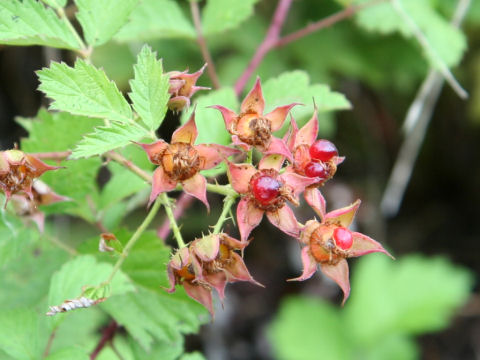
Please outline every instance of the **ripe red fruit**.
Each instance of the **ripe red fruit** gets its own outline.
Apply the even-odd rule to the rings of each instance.
[[[353,244],[353,237],[350,231],[347,229],[343,227],[338,227],[334,230],[333,235],[333,237],[337,246],[343,250],[347,250],[351,248]]]
[[[333,158],[334,156],[338,156],[338,151],[334,144],[328,140],[320,139],[313,143],[310,148],[309,151],[311,158],[315,160],[326,162]]]
[[[328,172],[325,166],[320,162],[310,162],[305,166],[304,171],[306,176],[309,177],[319,177],[325,180],[328,176]]]
[[[274,178],[267,175],[263,175],[253,180],[252,185],[253,194],[256,200],[260,202],[263,205],[267,205],[279,195],[279,190],[282,184]]]

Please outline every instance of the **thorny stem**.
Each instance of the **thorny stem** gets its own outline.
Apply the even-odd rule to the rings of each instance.
[[[146,181],[150,183],[152,183],[152,176],[147,172],[140,168],[132,162],[121,155],[113,151],[110,151],[105,154],[106,157],[117,162],[121,164],[140,177]]]
[[[274,16],[264,39],[257,49],[249,64],[236,83],[234,89],[237,96],[242,92],[248,80],[259,65],[267,53],[273,48],[279,37],[280,32],[291,4],[293,0],[279,0]]]
[[[224,202],[224,206],[221,214],[213,230],[213,234],[218,234],[221,230],[223,225],[226,220],[231,208],[236,201],[236,199],[238,195],[232,196],[234,195],[229,195],[225,197]]]
[[[127,257],[130,251],[140,237],[153,220],[163,202],[158,198],[155,202],[150,211],[139,227],[128,241],[123,250],[119,258],[115,264],[109,277],[102,285],[110,284],[113,279],[115,275],[118,271]]]
[[[92,360],[96,359],[99,354],[103,348],[104,348],[107,343],[112,341],[115,334],[117,330],[118,326],[117,322],[113,319],[108,326],[103,330],[102,336],[93,352],[92,352],[90,356],[90,360]]]
[[[200,14],[198,4],[196,1],[190,1],[190,7],[194,24],[196,30],[197,36],[197,41],[200,47],[201,52],[204,60],[208,65],[207,70],[209,76],[215,89],[219,89],[221,87],[218,76],[216,72],[215,66],[212,58],[207,46],[206,40],[203,34],[201,23]]]
[[[171,203],[166,193],[163,193],[158,197],[157,202],[162,204],[164,207],[172,229],[175,238],[177,242],[178,248],[182,248],[186,246],[184,242],[180,231],[173,213]]]
[[[188,208],[195,198],[186,193],[182,193],[178,199],[177,199],[175,207],[173,211],[174,218],[177,220],[184,212],[186,208]],[[157,236],[162,239],[167,238],[171,231],[170,222],[167,217],[163,223],[157,230]]]
[[[388,0],[374,0],[355,6],[350,6],[343,10],[337,13],[311,24],[304,28],[284,37],[280,37],[279,34],[284,22],[291,4],[291,0],[280,0],[276,10],[271,24],[263,41],[257,49],[249,64],[236,83],[234,88],[237,96],[242,92],[248,80],[259,65],[267,53],[274,48],[283,46],[293,41],[295,41],[316,31],[329,27],[340,21],[350,17],[359,11],[368,7],[387,1]]]

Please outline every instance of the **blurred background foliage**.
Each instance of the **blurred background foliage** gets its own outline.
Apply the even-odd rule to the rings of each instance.
[[[480,201],[480,52],[480,1],[472,1],[461,32],[447,26],[458,4],[457,0],[400,0],[403,7],[425,33],[434,51],[425,51],[412,35],[412,30],[385,3],[369,8],[346,20],[270,52],[255,73],[261,77],[268,109],[296,100],[306,105],[294,109],[294,116],[302,123],[312,114],[312,96],[320,108],[320,136],[331,139],[346,158],[334,179],[323,188],[330,209],[341,207],[360,197],[363,201],[355,226],[387,246],[398,259],[394,262],[377,254],[352,262],[352,294],[344,309],[339,307],[340,295],[337,286],[318,275],[304,283],[284,283],[300,271],[298,246],[265,221],[254,233],[255,240],[246,251],[246,262],[252,274],[266,289],[240,284],[228,287],[225,309],[218,308],[216,322],[203,327],[199,335],[188,335],[184,343],[188,350],[200,350],[210,359],[477,359],[480,353],[479,240],[475,211]],[[202,1],[204,31],[223,89],[198,93],[195,98],[201,141],[228,143],[221,116],[204,106],[218,103],[237,110],[240,102],[231,88],[247,65],[266,32],[277,2],[273,0],[224,1],[237,6],[222,6],[222,0]],[[136,56],[144,43],[149,43],[162,59],[166,71],[189,69],[195,71],[203,65],[187,1],[143,0],[132,12],[126,25],[109,41],[95,48],[92,57],[93,64],[102,68],[123,92],[128,92]],[[0,145],[7,149],[30,131],[30,139],[21,141],[24,151],[47,151],[40,144],[63,150],[63,135],[73,130],[61,127],[60,114],[37,113],[39,106],[48,104],[39,92],[35,72],[53,60],[73,63],[75,56],[71,52],[49,48],[3,46],[0,50]],[[379,204],[403,139],[402,122],[430,67],[438,67],[443,60],[470,95],[469,100],[462,100],[446,85],[438,101],[400,210],[393,218],[382,215]],[[98,159],[89,159],[77,169],[69,169],[65,176],[85,176],[70,183],[80,187],[56,190],[74,197],[78,206],[66,203],[52,213],[64,211],[89,221],[93,219],[86,195],[94,197],[107,228],[115,229],[127,213],[126,224],[138,224],[144,211],[132,212],[149,192],[144,183],[111,163],[102,166]],[[180,333],[194,333],[200,324],[188,320],[191,314],[186,311],[185,328],[173,333],[165,333],[163,320],[155,318],[156,309],[146,306],[146,325],[138,327],[138,312],[128,295],[121,295],[117,305],[105,303],[102,312],[92,309],[88,315],[73,314],[63,325],[66,334],[79,328],[78,341],[94,345],[97,330],[119,309],[133,309],[121,318],[130,334],[145,341],[142,349],[123,336],[115,338],[115,346],[128,358],[146,358],[143,348],[151,348],[151,358],[176,358],[182,353],[183,339]],[[37,236],[25,228],[9,246],[0,247],[1,282],[0,303],[3,307],[28,306],[46,301],[32,289],[47,285],[53,273],[65,260],[65,254],[52,249],[47,252],[52,260],[28,258],[20,270],[15,261]],[[298,0],[294,2],[281,34],[288,34],[360,0]],[[58,217],[48,230],[88,255],[94,251],[93,228],[70,218]],[[207,218],[201,205],[195,203],[182,218],[184,237],[193,239],[220,215],[221,198],[211,195],[212,212]],[[169,113],[158,134],[168,140],[173,129],[189,116]],[[168,253],[152,244],[154,235],[147,234],[139,250],[156,253],[166,262]],[[151,165],[131,146],[123,151],[147,170]],[[15,122],[16,116],[41,118],[46,125],[37,129],[25,119]],[[155,302],[174,309],[162,293],[148,292]],[[312,217],[312,212],[305,205],[297,210],[302,221]],[[97,359],[116,359],[107,348]],[[177,345],[167,349],[160,344],[166,337]],[[213,86],[205,73],[199,80],[200,85]],[[11,237],[10,229],[0,226],[0,237]],[[86,130],[97,120],[78,121]],[[8,315],[0,315],[0,323],[11,321]],[[134,184],[126,194],[122,183]],[[137,279],[142,285],[151,290],[151,284]],[[194,359],[201,356],[194,353],[183,358]],[[109,173],[107,183],[99,174]],[[46,269],[35,275],[34,267]],[[81,172],[87,166],[93,174]],[[320,102],[327,92],[328,102]],[[0,334],[2,340],[11,334]]]

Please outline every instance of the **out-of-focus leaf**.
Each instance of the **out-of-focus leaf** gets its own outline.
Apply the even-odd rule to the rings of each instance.
[[[64,359],[73,360],[86,360],[90,359],[88,351],[86,349],[84,350],[81,349],[76,346],[71,346],[73,347],[66,348],[56,351],[52,353],[47,357],[46,356],[45,360],[66,360]]]
[[[202,15],[202,25],[205,35],[211,35],[237,27],[244,21],[253,14],[253,10],[255,3],[259,0],[244,0],[240,1],[234,0],[208,0]]]
[[[42,358],[42,354],[49,335],[45,327],[45,323],[32,309],[24,308],[20,308],[13,310],[3,310],[0,314],[0,349],[4,351],[16,360],[33,360]]]
[[[126,25],[121,28],[114,38],[119,42],[142,41],[161,38],[179,38],[183,37],[190,38],[196,38],[196,33],[191,23],[183,13],[177,2],[173,0],[142,0],[132,12]]]
[[[275,358],[280,359],[310,360],[315,358],[319,358],[327,360],[350,359],[352,349],[344,331],[340,317],[335,308],[323,301],[311,298],[297,297],[292,297],[283,301],[278,314],[269,328],[268,335],[273,347]]]
[[[40,2],[36,0],[2,0],[0,3],[0,44],[23,45],[39,45],[71,49],[80,49],[81,45],[73,35],[67,25],[61,20],[57,16],[52,9],[47,8]]]
[[[78,10],[77,16],[78,20],[82,26],[85,38],[88,44],[93,47],[106,43],[126,22],[128,17],[137,4],[139,0],[124,0],[120,1],[116,0],[75,0]]]
[[[49,68],[45,68],[37,72],[41,83],[39,87],[46,95],[54,100],[49,107],[52,109],[66,111],[76,115],[81,115],[114,120],[124,123],[128,123],[132,121],[132,112],[129,104],[117,88],[115,84],[108,79],[103,70],[98,69],[81,59],[76,61],[74,68],[62,63],[52,62]]]
[[[179,360],[206,360],[206,359],[203,354],[197,351],[193,352],[184,354]]]
[[[407,257],[393,262],[385,256],[371,256],[363,258],[353,272],[352,293],[345,309],[345,320],[349,329],[359,342],[367,346],[375,346],[376,342],[386,333],[407,334],[415,334],[442,329],[446,326],[455,309],[466,301],[469,295],[472,279],[470,274],[464,269],[454,266],[442,258],[428,259],[415,256]]]
[[[161,124],[165,116],[167,109],[167,104],[170,98],[169,89],[169,76],[163,73],[162,61],[156,59],[156,54],[146,44],[138,55],[137,63],[134,67],[135,77],[130,83],[132,92],[129,95],[133,102],[133,107],[140,116],[142,120],[151,131],[155,131]]]
[[[65,7],[67,0],[42,0],[44,3],[56,9],[63,7]]]
[[[409,17],[423,33],[433,50],[423,48],[425,54],[430,62],[435,68],[439,68],[443,62],[450,67],[457,65],[462,58],[463,54],[466,49],[466,40],[462,32],[454,27],[435,10],[429,0],[398,0],[399,4]],[[383,34],[390,34],[396,32],[400,33],[406,37],[413,37],[412,25],[408,23],[399,13],[391,2],[385,2],[368,8],[361,11],[356,14],[356,20],[359,25],[367,30],[379,32]],[[368,1],[366,0],[356,0],[357,5]]]

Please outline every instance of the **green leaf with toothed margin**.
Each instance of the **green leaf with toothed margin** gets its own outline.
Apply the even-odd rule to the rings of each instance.
[[[258,0],[244,0],[240,1],[236,0],[208,0],[202,14],[202,25],[203,31],[206,36],[215,34],[235,28],[240,25],[243,21],[247,20],[253,14],[254,6]]]

